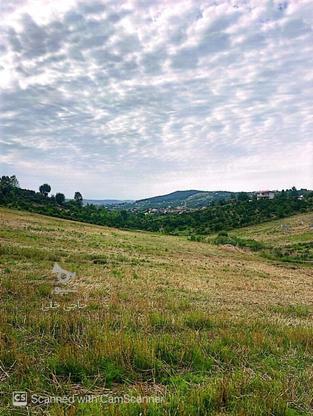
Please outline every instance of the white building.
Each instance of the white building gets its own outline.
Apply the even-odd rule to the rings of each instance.
[[[266,190],[267,191],[261,191],[257,192],[256,197],[257,195],[257,200],[264,199],[274,199],[275,195],[275,192]]]

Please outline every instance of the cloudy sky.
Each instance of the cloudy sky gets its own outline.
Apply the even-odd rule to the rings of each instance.
[[[1,99],[0,154],[1,174],[16,174],[22,187],[37,188],[43,182],[51,183],[53,192],[62,192],[69,196],[79,189],[86,198],[137,198],[169,192],[179,189],[230,190],[280,189],[293,186],[313,188],[313,0],[122,0],[7,0],[0,5],[0,83]]]

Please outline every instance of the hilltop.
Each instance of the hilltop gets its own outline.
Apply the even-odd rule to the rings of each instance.
[[[181,190],[168,193],[169,194],[155,196],[134,201],[130,200],[92,200],[90,199],[84,200],[84,204],[91,204],[104,206],[112,208],[134,210],[162,209],[184,208],[195,209],[205,207],[215,202],[222,201],[222,200],[226,201],[232,198],[235,198],[238,193],[225,191],[211,191],[189,190]]]
[[[130,200],[92,200],[90,199],[84,200],[84,205],[89,204],[93,204],[99,206],[104,206],[113,209],[137,211],[148,211],[152,210],[156,212],[191,212],[200,209],[204,209],[216,204],[220,204],[238,200],[243,201],[252,200],[258,197],[259,194],[271,194],[274,196],[280,195],[281,191],[260,191],[242,192],[220,191],[186,190],[179,190],[167,194],[155,196],[134,201]],[[305,189],[297,189],[297,194],[303,196],[313,191]]]
[[[222,200],[227,200],[231,198],[236,196],[236,193],[224,191],[210,191],[188,190],[183,191],[177,191],[167,194],[148,198],[136,201],[132,204],[132,208],[144,209],[153,208],[175,208],[179,207],[192,208],[199,208],[207,206],[214,202]]]

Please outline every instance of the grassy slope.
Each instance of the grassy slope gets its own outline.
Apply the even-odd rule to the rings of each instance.
[[[128,232],[4,209],[0,209],[1,232],[0,267],[2,311],[0,322],[1,340],[0,370],[1,390],[5,393],[0,406],[4,414],[18,414],[11,408],[9,392],[26,389],[30,393],[47,393],[58,396],[74,393],[82,395],[87,391],[99,394],[107,392],[164,396],[163,405],[152,405],[141,408],[144,415],[310,415],[312,410],[312,369],[313,337],[312,322],[313,302],[312,267],[275,263],[247,251],[190,241],[182,238],[138,232]],[[49,409],[51,415],[69,414],[74,415],[139,415],[138,405],[117,405],[106,408],[104,404],[95,403],[86,405],[52,405]],[[51,272],[55,260],[67,270],[76,271],[78,277],[68,284],[75,292],[65,295],[51,294],[55,279]],[[239,230],[242,237],[268,239],[278,244],[285,238],[285,231],[271,232],[280,225],[275,222]],[[293,229],[293,241],[312,238],[312,232],[306,230],[312,222],[312,214],[305,214],[288,220],[300,225]],[[79,300],[88,307],[70,312],[63,309]],[[47,306],[50,301],[58,302],[60,309],[42,311],[42,305]],[[32,414],[42,414],[44,407],[31,406]]]
[[[296,243],[311,241],[313,240],[313,213],[311,212],[305,214],[297,215],[287,218],[249,227],[246,227],[235,231],[236,235],[243,237],[250,238],[267,243],[273,243],[278,245],[282,245]]]

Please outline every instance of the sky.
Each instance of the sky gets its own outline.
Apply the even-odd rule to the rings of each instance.
[[[16,174],[22,187],[35,190],[43,183],[50,183],[53,193],[62,192],[70,198],[79,190],[85,198],[104,198],[136,199],[183,189],[218,190],[247,190],[313,187],[313,0],[113,0],[7,0],[0,5],[0,175]]]

